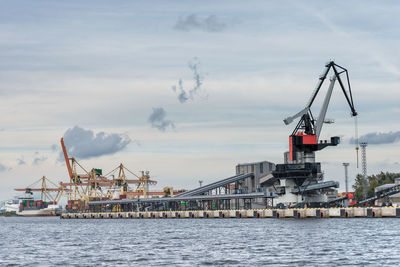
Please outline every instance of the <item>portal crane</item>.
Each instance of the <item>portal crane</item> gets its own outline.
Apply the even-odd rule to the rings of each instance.
[[[349,77],[347,70],[331,61],[325,65],[325,69],[321,76],[314,91],[305,107],[300,112],[283,120],[286,125],[291,123],[296,119],[301,118],[289,138],[289,155],[286,154],[284,164],[277,164],[275,169],[272,174],[274,178],[270,182],[276,182],[279,186],[284,187],[287,197],[283,201],[290,202],[297,198],[291,198],[290,193],[304,195],[304,194],[313,195],[319,197],[308,197],[308,201],[318,202],[323,199],[322,195],[318,196],[322,189],[327,191],[331,187],[337,187],[340,185],[336,182],[327,182],[319,183],[323,178],[323,174],[320,162],[315,162],[315,152],[323,149],[328,146],[337,146],[340,142],[340,137],[336,136],[330,138],[330,141],[326,140],[320,140],[320,136],[323,124],[329,122],[325,118],[333,90],[336,80],[338,82],[346,99],[351,111],[351,116],[356,117],[357,113],[354,106]],[[333,74],[319,114],[317,118],[312,115],[311,108],[328,74],[333,69]],[[307,193],[308,188],[318,188],[318,190],[312,190]],[[345,76],[345,84],[341,76]]]
[[[32,194],[32,192],[41,192],[41,200],[45,202],[49,200],[56,204],[56,202],[57,204],[62,196],[63,196],[64,192],[68,192],[69,190],[62,185],[61,186],[61,183],[59,187],[47,178],[44,175],[43,177],[36,181],[32,184],[25,188],[17,188],[13,190],[18,191],[24,191],[25,193]],[[55,187],[50,189],[47,185],[48,183]],[[40,188],[37,187],[38,184],[41,184]],[[54,192],[56,192],[56,196],[53,195]]]
[[[119,195],[129,195],[137,197],[143,196],[144,197],[148,195],[149,191],[149,185],[153,185],[157,184],[157,181],[150,179],[149,171],[143,172],[140,177],[125,167],[122,163],[106,175],[102,175],[102,169],[98,169],[92,168],[92,170],[88,171],[74,158],[69,156],[63,138],[60,140],[64,156],[70,179],[69,183],[60,183],[60,186],[69,187],[69,193],[68,200],[82,200],[87,201],[98,198],[112,198],[119,187]],[[137,184],[136,192],[130,192],[128,185],[131,184]],[[125,170],[136,177],[136,179],[126,179]],[[164,195],[164,192],[157,192],[157,195]],[[118,170],[118,178],[114,175]],[[78,173],[78,167],[79,171],[84,173]]]

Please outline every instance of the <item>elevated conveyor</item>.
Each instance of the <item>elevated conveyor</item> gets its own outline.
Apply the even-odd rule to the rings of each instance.
[[[369,198],[363,200],[358,202],[356,205],[358,204],[362,204],[373,203],[374,201],[387,196],[393,195],[397,193],[400,193],[400,185],[395,185],[395,186],[376,192],[375,193],[373,197]]]
[[[274,197],[273,193],[265,192],[253,192],[255,193],[239,194],[231,194],[209,195],[185,196],[181,197],[178,196],[174,197],[152,198],[142,199],[131,199],[113,200],[95,201],[91,201],[87,203],[90,206],[113,204],[111,205],[138,203],[163,203],[168,202],[189,201],[191,200],[196,201],[219,200],[243,199],[247,199],[262,198],[268,197],[270,198]]]
[[[230,184],[243,180],[247,178],[253,178],[255,174],[251,173],[246,173],[248,174],[242,174],[238,175],[218,181],[198,188],[179,194],[175,196],[174,197],[178,198],[190,196],[195,196],[200,195],[212,190],[229,185]]]
[[[327,189],[333,187],[337,188],[339,187],[339,183],[334,181],[327,181],[325,182],[321,182],[304,186],[300,186],[300,188],[294,188],[292,191],[292,193],[299,193],[304,192],[302,193],[310,192],[316,190]]]

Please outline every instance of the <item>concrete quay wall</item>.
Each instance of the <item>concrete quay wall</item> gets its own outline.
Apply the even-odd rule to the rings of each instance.
[[[396,207],[369,207],[363,208],[355,207],[353,208],[317,208],[295,209],[263,209],[241,210],[215,210],[175,211],[154,211],[122,212],[90,212],[62,213],[60,216],[61,219],[166,219],[213,218],[292,218],[296,219],[317,218],[371,218],[394,217],[400,217],[400,208]]]

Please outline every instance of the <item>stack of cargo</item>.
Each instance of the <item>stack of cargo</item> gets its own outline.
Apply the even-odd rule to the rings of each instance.
[[[72,200],[68,200],[68,202],[66,208],[68,210],[72,210]]]
[[[49,203],[45,202],[41,200],[24,200],[20,202],[20,211],[24,210],[28,210],[33,209],[31,210],[47,208]]]
[[[39,201],[34,201],[34,207],[41,209],[41,208],[45,208],[47,205],[47,203],[42,201],[43,200],[37,200]]]
[[[76,211],[85,210],[86,209],[85,202],[84,200],[68,200],[67,209],[68,210],[72,211]]]

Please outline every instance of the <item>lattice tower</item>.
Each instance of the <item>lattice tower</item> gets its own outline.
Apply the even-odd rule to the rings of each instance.
[[[367,180],[367,165],[366,152],[367,142],[362,142],[360,143],[361,151],[362,171],[363,181],[363,198],[366,199],[367,197],[367,185],[368,187]]]

